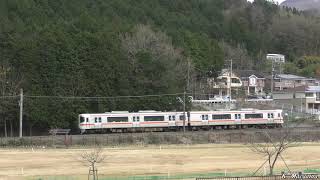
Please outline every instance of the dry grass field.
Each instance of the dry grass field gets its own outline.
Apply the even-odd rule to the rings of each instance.
[[[249,148],[243,145],[235,144],[228,145],[209,144],[205,145],[168,145],[162,146],[134,147],[104,148],[104,154],[106,157],[105,162],[98,165],[100,174],[111,176],[130,176],[137,175],[172,174],[222,172],[251,172],[259,167],[264,160],[262,157],[251,152]],[[12,179],[16,180],[25,179],[36,176],[55,176],[59,175],[72,176],[86,175],[88,171],[88,167],[80,161],[80,154],[86,151],[90,151],[90,149],[0,149],[0,179]],[[303,144],[297,147],[294,147],[285,152],[284,157],[291,169],[320,168],[320,144]],[[280,160],[276,168],[284,168],[284,164]]]

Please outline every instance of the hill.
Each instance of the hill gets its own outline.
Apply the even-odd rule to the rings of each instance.
[[[285,6],[299,9],[300,10],[307,10],[316,9],[320,10],[320,1],[318,0],[287,0],[282,3],[281,2],[281,6]]]
[[[320,22],[313,17],[288,9],[283,9],[275,4],[262,0],[255,0],[253,4],[243,0],[173,0],[110,0],[106,1],[96,0],[1,0],[0,5],[0,93],[0,127],[4,131],[18,129],[18,99],[19,89],[23,88],[25,93],[24,120],[25,128],[47,129],[50,127],[77,128],[77,114],[87,112],[103,112],[115,110],[126,110],[133,111],[145,109],[164,110],[182,110],[181,104],[177,99],[175,93],[187,91],[193,95],[210,93],[206,78],[215,76],[224,65],[224,59],[233,59],[235,69],[256,69],[261,71],[267,66],[263,56],[268,53],[281,53],[286,55],[288,61],[296,62],[304,55],[316,56],[320,54]],[[136,98],[126,97],[146,94],[174,94],[169,96]],[[314,73],[313,65],[306,73]],[[79,97],[101,97],[106,98],[76,98]],[[297,70],[295,65],[291,70]]]

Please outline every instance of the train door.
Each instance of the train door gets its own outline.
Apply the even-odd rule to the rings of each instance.
[[[268,123],[274,123],[274,113],[268,113],[267,115],[268,119],[267,117],[268,120]]]
[[[168,117],[169,123],[169,127],[174,127],[175,126],[176,116],[177,115],[169,115]]]
[[[241,124],[241,114],[234,114],[235,122],[237,124]]]
[[[133,116],[133,127],[139,127],[140,121],[140,116]]]
[[[202,116],[201,114],[202,125],[204,126],[208,125],[209,115],[207,114],[203,114]]]
[[[100,117],[95,117],[94,120],[95,125],[95,129],[101,129],[102,127],[102,118]]]

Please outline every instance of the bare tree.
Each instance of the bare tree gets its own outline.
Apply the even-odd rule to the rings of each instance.
[[[183,80],[190,82],[189,80],[192,76],[194,72],[192,61],[183,55],[183,49],[174,47],[170,38],[164,33],[160,31],[155,31],[148,25],[143,25],[139,24],[134,28],[132,33],[125,33],[120,36],[121,44],[123,49],[126,54],[129,63],[133,69],[133,72],[137,73],[143,71],[146,66],[139,64],[138,59],[139,53],[143,52],[147,52],[151,57],[153,63],[162,64],[164,68],[163,73],[158,80],[152,80],[151,84],[163,84],[174,79],[179,82]],[[144,79],[143,81],[149,81]]]
[[[89,164],[88,180],[90,179],[90,175],[92,175],[93,179],[94,180],[98,180],[98,170],[96,166],[96,164],[103,162],[105,159],[105,155],[103,153],[103,149],[100,147],[96,147],[90,152],[85,152],[82,154],[81,155],[81,160],[85,162],[88,166]]]
[[[235,62],[233,62],[234,69],[239,70],[245,70],[252,69],[254,64],[252,59],[248,53],[248,52],[244,45],[238,44],[235,47],[231,45],[226,42],[222,41],[223,42],[219,42],[219,46],[223,49],[224,53],[224,57],[226,60],[231,59]]]
[[[10,112],[11,114],[14,110],[15,106],[17,106],[17,101],[13,98],[19,94],[19,90],[21,87],[23,80],[22,74],[5,62],[1,62],[0,65],[0,95],[2,99],[1,98],[0,111],[0,115],[4,124],[4,130],[6,138],[7,136],[7,121],[10,117]],[[10,122],[10,134],[12,137],[13,133],[12,127],[13,125],[13,118],[11,118],[9,122]]]
[[[279,158],[282,159],[282,160],[288,169],[290,172],[290,170],[287,164],[282,155],[284,151],[286,151],[288,148],[293,147],[298,145],[297,140],[293,135],[292,132],[292,128],[287,127],[283,127],[277,131],[272,133],[268,130],[258,134],[254,134],[252,139],[251,140],[248,144],[249,148],[255,153],[263,155],[265,159],[264,163],[253,173],[255,174],[267,163],[268,163],[269,171],[269,175],[273,175],[274,173],[274,168]],[[259,139],[256,138],[259,137]]]

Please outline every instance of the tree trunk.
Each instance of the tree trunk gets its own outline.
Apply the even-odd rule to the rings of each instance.
[[[13,137],[13,130],[12,119],[10,122],[10,137]]]
[[[93,164],[92,168],[93,166],[93,180],[96,180],[96,176],[95,167]]]
[[[32,125],[30,123],[29,130],[29,136],[32,136]]]
[[[273,174],[273,167],[270,166],[270,174],[268,175],[272,176]]]
[[[271,156],[270,154],[268,158],[269,164],[269,175],[272,176],[273,174],[273,168],[271,162]]]
[[[4,132],[6,139],[7,137],[8,134],[7,133],[7,125],[5,117],[4,120]]]

